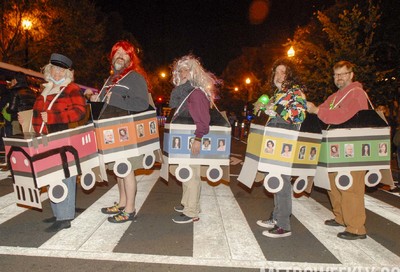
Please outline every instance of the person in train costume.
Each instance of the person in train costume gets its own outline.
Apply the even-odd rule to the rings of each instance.
[[[57,53],[53,53],[50,59],[50,63],[43,68],[44,79],[48,82],[44,84],[44,89],[37,98],[33,107],[32,126],[35,132],[45,134],[69,129],[69,123],[78,122],[85,118],[86,108],[86,101],[78,85],[73,83],[74,77],[74,72],[72,69],[72,61],[67,57]],[[51,202],[51,206],[54,216],[43,220],[48,223],[54,222],[51,226],[46,229],[46,232],[54,232],[71,227],[71,222],[75,216],[76,188],[76,175],[62,180],[67,187],[68,193],[66,199],[58,203]],[[23,122],[29,122],[29,120],[24,120],[20,114],[18,118],[22,126]]]
[[[287,59],[277,59],[272,67],[271,84],[272,88],[276,90],[273,96],[265,107],[266,107],[265,113],[270,115],[270,119],[269,124],[283,122],[287,124],[293,125],[294,128],[303,122],[306,116],[306,102],[304,92],[304,88],[296,83],[295,74],[295,68],[292,62]],[[258,220],[257,224],[268,229],[261,234],[268,237],[273,238],[287,237],[291,235],[290,216],[292,212],[292,193],[291,176],[287,175],[282,175],[284,184],[282,189],[278,192],[274,194],[274,209],[268,220]],[[263,106],[261,103],[255,103],[255,107],[257,111]]]
[[[148,109],[149,105],[148,82],[146,73],[142,67],[139,59],[136,53],[136,48],[130,43],[126,41],[119,41],[112,47],[110,55],[111,69],[111,74],[99,93],[91,95],[90,100],[106,102],[105,108],[102,114],[102,118],[107,118],[125,115],[131,113],[144,111]],[[114,203],[114,205],[100,209],[103,213],[112,215],[107,220],[112,223],[121,223],[134,220],[136,213],[135,202],[137,190],[137,181],[135,177],[134,170],[142,167],[142,158],[138,157],[132,161],[132,171],[126,177],[122,178],[117,177],[119,193],[119,201]],[[108,164],[109,169],[112,169],[112,165]]]
[[[357,112],[368,109],[368,100],[361,83],[357,81],[353,82],[354,76],[354,64],[347,61],[340,61],[333,66],[334,82],[338,89],[338,91],[329,96],[320,106],[316,106],[311,102],[307,102],[308,106],[309,112],[317,114],[320,120],[327,124],[341,124],[352,118]],[[366,171],[352,171],[353,185],[347,190],[338,189],[335,183],[335,178],[338,172],[329,173],[330,189],[328,193],[332,206],[335,218],[327,220],[324,223],[329,226],[345,226],[346,230],[337,234],[339,238],[350,240],[361,239],[366,239],[366,230],[365,226],[366,216],[364,201],[364,195],[365,189],[364,178]]]
[[[196,127],[194,140],[191,147],[191,151],[192,155],[196,155],[200,153],[201,145],[203,136],[209,133],[210,115],[209,111],[213,97],[213,89],[218,80],[212,73],[206,71],[195,56],[191,55],[187,55],[175,61],[172,66],[173,83],[176,87],[172,91],[169,104],[171,108],[178,108],[182,103],[186,99],[179,112],[180,116],[185,115],[192,118]],[[200,206],[200,196],[201,186],[200,165],[191,165],[193,172],[193,177],[186,182],[182,183],[183,194],[180,205],[174,207],[174,210],[181,213],[172,219],[176,223],[191,223],[199,220]]]

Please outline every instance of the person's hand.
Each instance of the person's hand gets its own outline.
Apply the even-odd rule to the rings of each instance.
[[[86,99],[90,100],[91,96],[94,94],[92,90],[90,89],[86,89],[83,94],[85,94],[83,95],[87,98]]]
[[[197,155],[201,152],[200,151],[201,142],[199,141],[194,140],[192,146],[191,151],[193,155]]]
[[[92,94],[90,97],[90,101],[92,102],[96,102],[98,100],[98,96],[100,95],[97,94]]]
[[[307,102],[307,110],[310,114],[311,113],[317,114],[319,109],[316,105],[315,107],[315,104],[311,102]]]
[[[47,112],[41,112],[41,116],[44,123],[47,123],[48,120],[48,116]]]
[[[262,102],[258,101],[257,101],[252,105],[254,106],[254,110],[253,113],[255,114],[259,111],[262,106],[264,106]]]

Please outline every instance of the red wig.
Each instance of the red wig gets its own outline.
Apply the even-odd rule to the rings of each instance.
[[[111,50],[110,56],[109,57],[111,65],[111,70],[109,71],[113,71],[113,66],[112,61],[118,49],[121,48],[127,53],[131,60],[131,61],[128,67],[124,69],[118,77],[114,78],[113,82],[119,81],[118,80],[129,72],[134,71],[142,75],[145,79],[147,83],[148,87],[149,90],[150,88],[147,74],[145,71],[141,66],[140,60],[137,55],[136,53],[136,49],[132,44],[127,41],[117,41],[119,42],[115,43]]]

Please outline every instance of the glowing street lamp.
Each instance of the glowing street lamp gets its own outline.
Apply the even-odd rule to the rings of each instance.
[[[295,55],[295,51],[292,45],[289,50],[287,52],[287,56],[290,57],[294,57]]]
[[[25,61],[26,65],[28,64],[29,60],[29,30],[31,30],[32,26],[33,25],[31,20],[27,19],[23,19],[21,23],[22,25],[22,27],[25,32]]]

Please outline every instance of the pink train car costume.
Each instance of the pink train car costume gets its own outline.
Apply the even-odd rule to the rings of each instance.
[[[309,113],[301,125],[291,125],[286,123],[278,116],[275,118],[269,118],[266,114],[262,112],[259,118],[258,116],[251,125],[247,143],[247,148],[244,163],[238,178],[238,181],[251,188],[255,180],[260,181],[264,178],[264,186],[270,193],[277,193],[282,189],[283,183],[282,174],[297,177],[292,189],[297,193],[304,191],[308,186],[308,180],[315,175],[322,138],[321,130],[317,116]]]
[[[67,195],[67,189],[62,180],[70,176],[81,175],[81,186],[87,190],[91,189],[95,184],[95,175],[91,169],[99,165],[95,132],[93,124],[88,125],[44,135],[33,133],[26,133],[8,138],[4,138],[5,148],[13,179],[13,184],[17,199],[17,204],[20,204],[37,208],[41,208],[40,191],[42,187],[49,186],[48,193],[52,202],[58,203],[64,200]]]
[[[160,176],[168,182],[169,177],[169,172],[176,177],[179,182],[187,182],[193,175],[193,171],[190,165],[201,165],[201,176],[206,178],[212,182],[217,182],[221,180],[229,181],[230,146],[231,144],[231,130],[230,125],[226,117],[215,108],[210,110],[210,129],[208,134],[203,136],[200,154],[196,155],[191,155],[191,142],[195,137],[194,132],[197,128],[191,117],[185,117],[176,112],[172,112],[165,125],[163,147],[163,163],[161,169]],[[174,144],[175,140],[178,143]]]
[[[323,136],[320,155],[316,175],[314,181],[315,186],[330,190],[330,185],[328,175],[331,172],[338,172],[335,181],[336,186],[342,190],[346,190],[352,186],[353,182],[350,172],[354,171],[367,170],[364,180],[365,184],[370,187],[376,186],[380,182],[393,186],[390,170],[390,128],[385,120],[374,110],[362,110],[345,123],[338,125],[332,125],[328,126],[323,124],[322,136]],[[380,146],[386,146],[385,152],[380,152]],[[335,147],[336,153],[333,153],[332,147]]]

